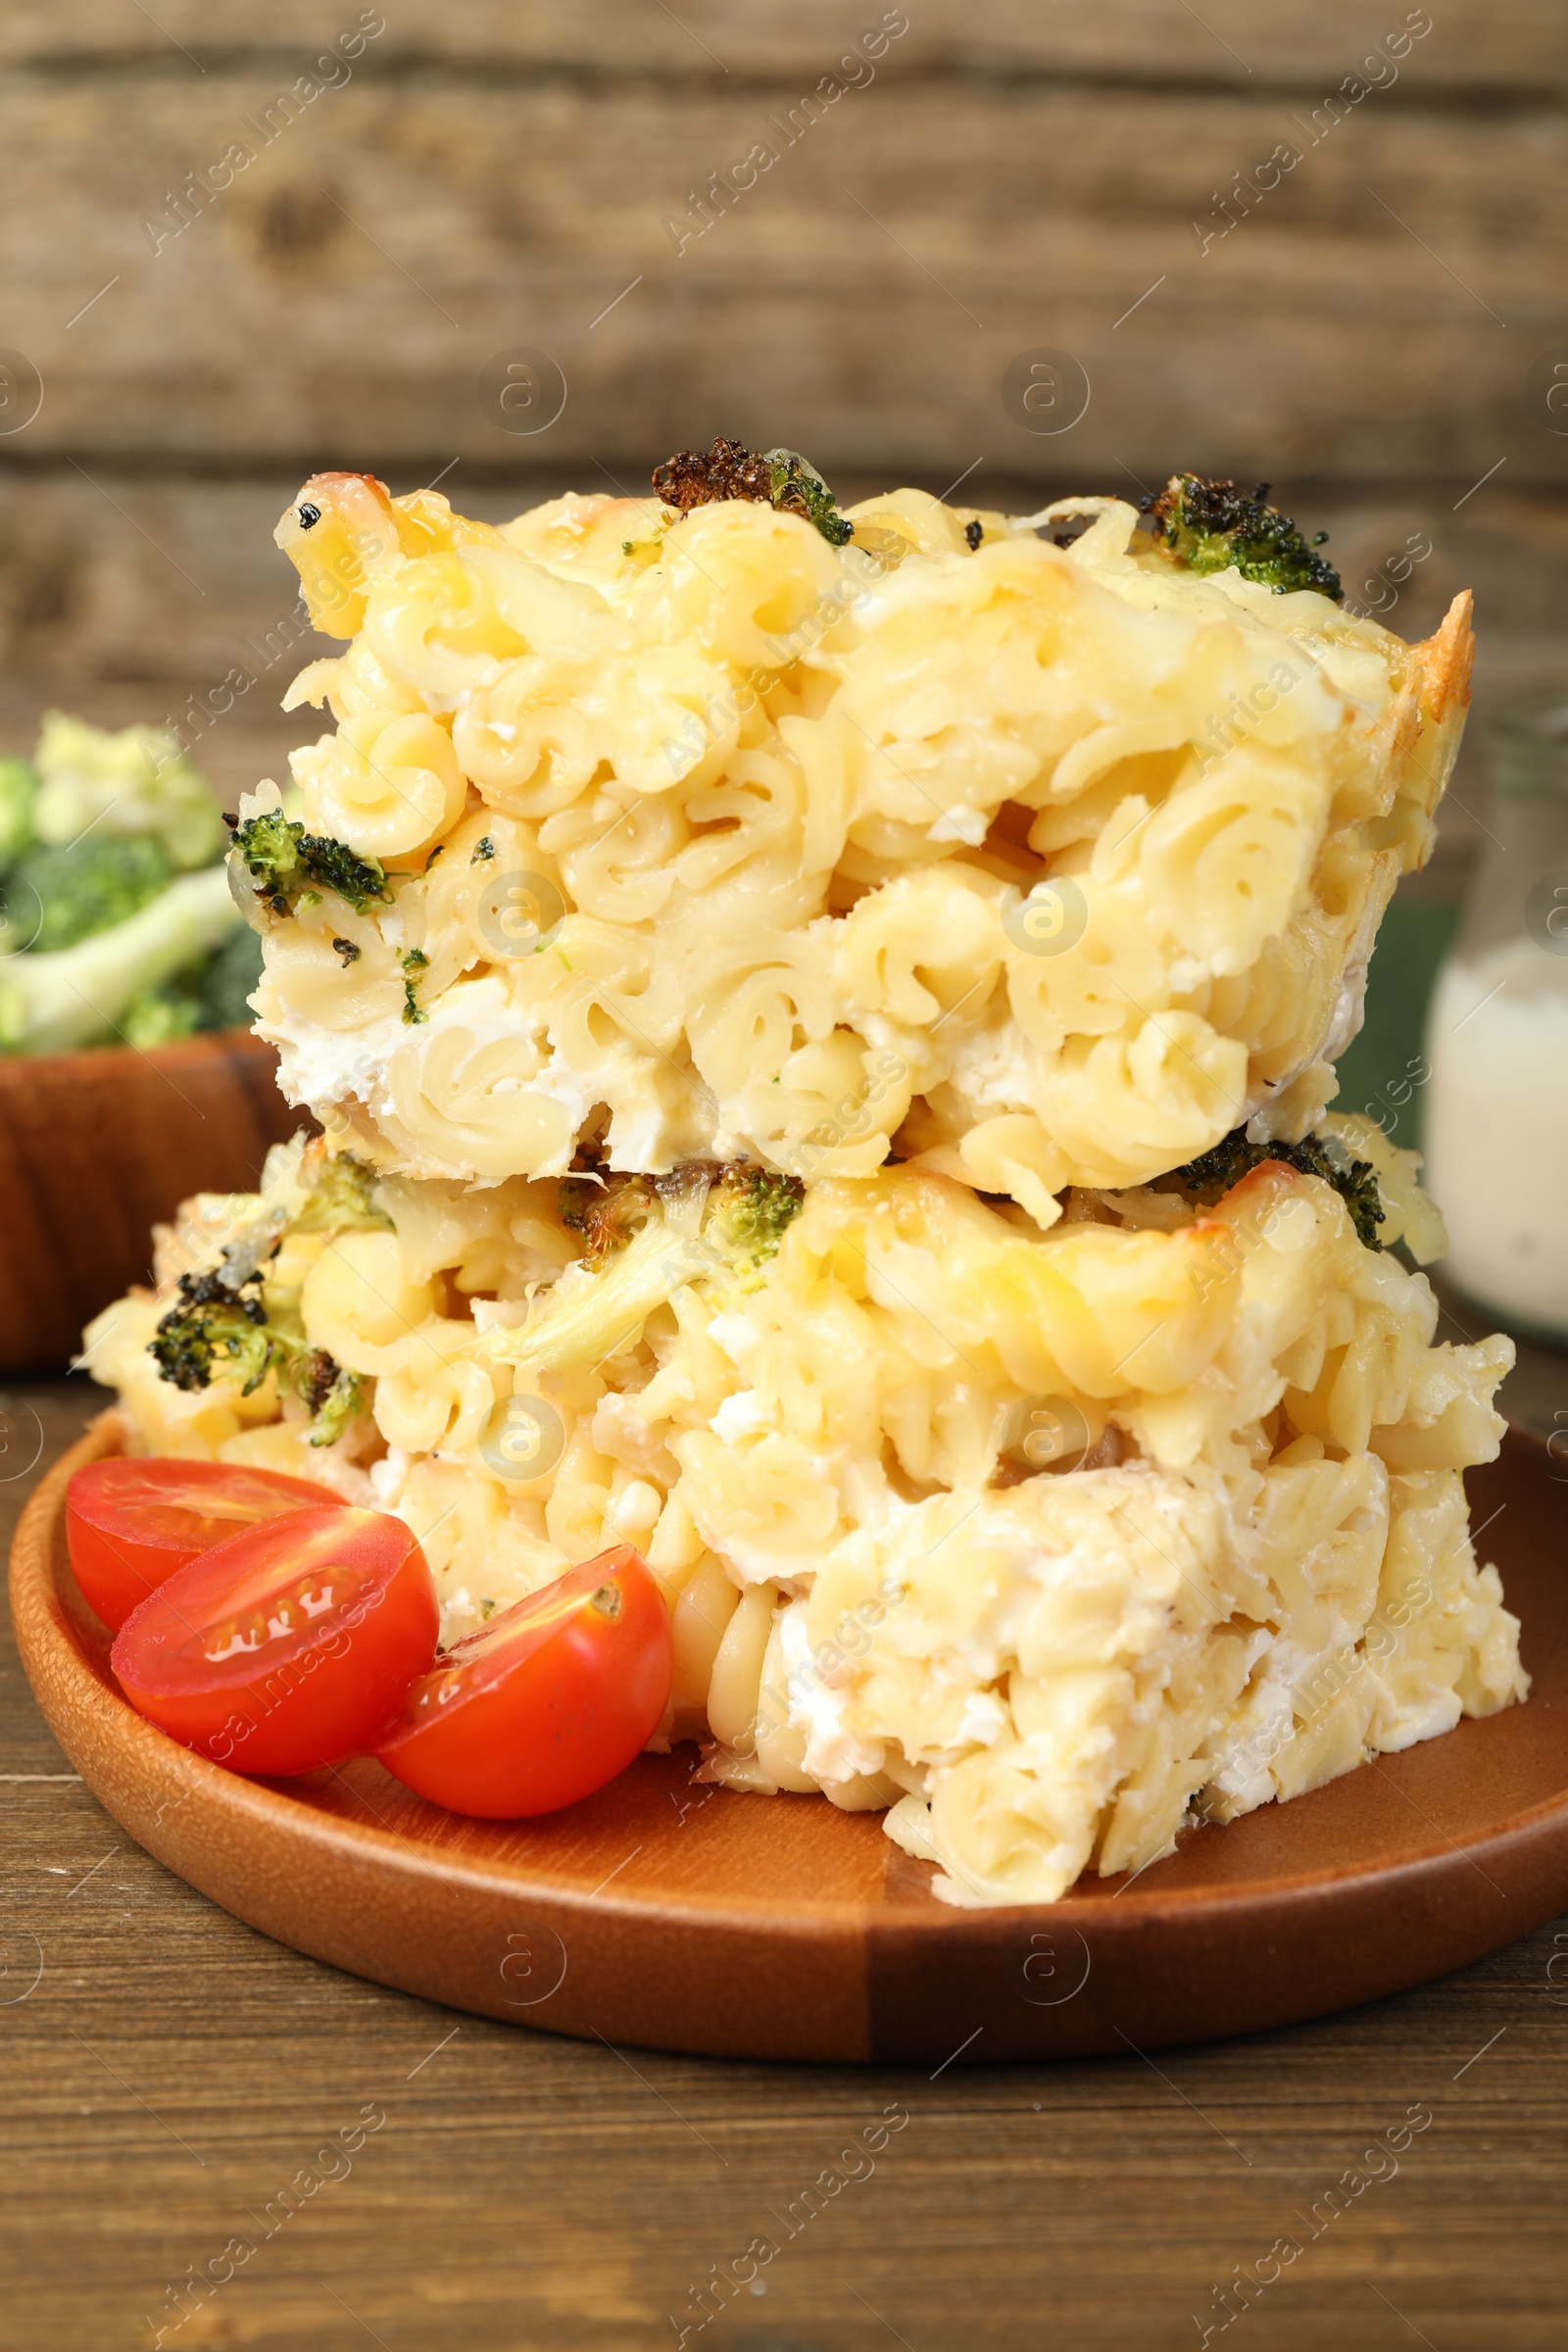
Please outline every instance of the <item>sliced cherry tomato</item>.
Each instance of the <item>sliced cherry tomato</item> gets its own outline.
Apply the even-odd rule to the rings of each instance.
[[[644,1746],[664,1713],[673,1676],[673,1646],[667,1610],[657,1582],[637,1552],[621,1545],[586,1562],[502,1613],[452,1648],[410,1691],[400,1725],[379,1752],[385,1768],[417,1793],[462,1814],[512,1819],[548,1812],[575,1802],[614,1778]]]
[[[113,1644],[112,1666],[132,1704],[186,1746],[245,1773],[289,1775],[375,1747],[399,1713],[405,1694],[435,1657],[439,1616],[431,1573],[413,1531],[396,1517],[339,1504],[272,1519],[213,1547],[175,1573],[131,1614]]]
[[[330,1490],[291,1476],[238,1466],[172,1459],[111,1458],[93,1463],[74,1474],[67,1493],[67,1536],[72,1566],[82,1594],[106,1626],[117,1633],[136,1606],[186,1562],[246,1527],[306,1506],[342,1505]]]

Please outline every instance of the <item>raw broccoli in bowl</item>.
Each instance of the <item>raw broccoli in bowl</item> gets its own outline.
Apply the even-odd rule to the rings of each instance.
[[[114,734],[58,712],[49,712],[33,758],[0,757],[0,1053],[38,1054],[123,1041],[140,1050],[204,1031],[249,1024],[247,998],[261,974],[260,943],[240,919],[221,861],[228,833],[215,799],[172,731],[135,725]]]

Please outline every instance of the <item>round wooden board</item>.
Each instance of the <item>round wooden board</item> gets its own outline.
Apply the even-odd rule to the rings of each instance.
[[[77,1594],[64,1543],[64,1487],[74,1469],[120,1444],[111,1412],[61,1462],[29,1501],[13,1552],[11,1593],[23,1660],[48,1721],[87,1786],[157,1859],[242,1919],[285,1943],[371,1980],[457,2007],[564,2034],[702,2053],[792,2060],[989,2063],[1194,2041],[1290,2023],[1387,1994],[1462,1966],[1525,1935],[1568,1906],[1568,1490],[1538,1442],[1510,1435],[1499,1463],[1469,1476],[1474,1512],[1501,1568],[1536,1686],[1529,1703],[1365,1767],[1305,1797],[1184,1837],[1179,1853],[1130,1881],[1089,1879],[1055,1906],[962,1912],[933,1898],[929,1871],[892,1845],[875,1815],[844,1815],[816,1796],[753,1797],[694,1783],[695,1749],[643,1759],[600,1795],[557,1816],[518,1825],[464,1820],[421,1802],[368,1760],[284,1783],[243,1779],[188,1753],[129,1709],[108,1670],[109,1638]]]

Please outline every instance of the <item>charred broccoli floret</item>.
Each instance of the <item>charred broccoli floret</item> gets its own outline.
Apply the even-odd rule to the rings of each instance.
[[[374,903],[389,903],[393,894],[379,860],[362,858],[336,839],[307,834],[303,824],[271,809],[253,816],[231,827],[233,847],[255,882],[257,899],[274,915],[290,915],[306,891],[333,892],[360,914]]]
[[[297,1392],[315,1414],[324,1405],[338,1384],[341,1372],[335,1360],[325,1349],[317,1348],[309,1350],[299,1361],[296,1382]]]
[[[717,1168],[711,1163],[694,1163],[663,1178],[611,1171],[602,1176],[574,1175],[562,1180],[559,1196],[562,1223],[584,1238],[584,1261],[595,1270],[652,1218],[670,1207],[675,1195],[695,1178],[709,1187],[702,1236],[727,1258],[759,1265],[774,1255],[783,1234],[805,1200],[801,1180],[740,1162]]]
[[[639,1175],[568,1178],[562,1187],[562,1218],[585,1239],[583,1278],[564,1281],[520,1329],[496,1331],[485,1344],[496,1359],[548,1371],[599,1364],[619,1350],[647,1318],[694,1281],[713,1285],[718,1295],[742,1295],[760,1286],[763,1268],[805,1197],[800,1180],[740,1164],[723,1167],[699,1160],[654,1178]]]
[[[1296,1145],[1275,1141],[1264,1144],[1250,1143],[1245,1128],[1238,1128],[1205,1152],[1157,1181],[1155,1190],[1179,1190],[1203,1205],[1212,1205],[1255,1168],[1267,1161],[1282,1162],[1300,1173],[1318,1177],[1332,1187],[1344,1200],[1358,1238],[1371,1250],[1383,1249],[1376,1228],[1386,1221],[1373,1164],[1348,1155],[1340,1158],[1321,1139],[1310,1135]]]
[[[559,1213],[567,1229],[584,1237],[583,1260],[596,1271],[656,1212],[658,1198],[654,1179],[644,1175],[610,1172],[601,1178],[580,1175],[564,1178],[559,1189]]]
[[[260,1386],[275,1360],[274,1343],[267,1327],[267,1310],[260,1295],[260,1271],[235,1288],[224,1281],[220,1271],[182,1274],[178,1283],[179,1302],[162,1318],[149,1348],[162,1377],[187,1393],[209,1388],[216,1370],[242,1381],[242,1394],[250,1395]]]
[[[853,524],[839,512],[835,496],[812,466],[796,453],[780,448],[758,455],[738,441],[715,437],[708,453],[682,450],[654,469],[653,484],[662,503],[683,512],[704,504],[736,499],[769,504],[777,510],[800,514],[834,546],[846,544],[853,535]]]
[[[583,1261],[596,1272],[643,1227],[662,1215],[678,1218],[680,1199],[695,1187],[707,1196],[701,1222],[701,1239],[718,1264],[750,1269],[762,1265],[776,1252],[783,1234],[803,1203],[805,1189],[800,1179],[742,1163],[692,1162],[663,1177],[616,1172],[569,1176],[561,1183],[559,1198],[562,1222],[584,1238]]]
[[[319,1348],[308,1350],[294,1365],[291,1384],[313,1415],[309,1443],[316,1447],[333,1445],[363,1408],[363,1385],[361,1377],[341,1367],[328,1351]]]
[[[1153,516],[1153,536],[1174,561],[1199,573],[1210,573],[1234,566],[1246,577],[1278,593],[1310,588],[1338,602],[1343,593],[1340,575],[1312,550],[1326,541],[1326,532],[1307,542],[1292,518],[1264,503],[1270,484],[1259,482],[1250,496],[1233,480],[1177,473],[1160,493],[1142,502],[1142,510]]]
[[[162,1318],[149,1348],[162,1377],[187,1393],[207,1390],[215,1377],[240,1380],[242,1395],[250,1395],[274,1371],[280,1388],[300,1396],[313,1415],[309,1442],[317,1447],[333,1444],[362,1409],[363,1385],[359,1377],[340,1366],[330,1354],[270,1325],[262,1288],[265,1274],[259,1269],[235,1287],[216,1270],[180,1276],[178,1303]]]
[[[728,1165],[712,1192],[710,1228],[713,1239],[729,1252],[758,1266],[775,1255],[785,1231],[803,1206],[806,1189],[799,1178],[749,1165]]]
[[[746,500],[758,503],[772,503],[772,478],[766,461],[740,442],[716,436],[707,453],[682,449],[655,468],[651,480],[662,503],[683,512],[704,504],[729,500]]]

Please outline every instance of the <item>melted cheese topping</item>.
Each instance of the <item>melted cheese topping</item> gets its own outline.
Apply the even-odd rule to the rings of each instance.
[[[284,1087],[344,1143],[392,1172],[483,1182],[560,1172],[588,1134],[618,1167],[660,1171],[690,1155],[749,1156],[807,1177],[869,1174],[893,1150],[1049,1218],[1063,1187],[1134,1185],[1192,1157],[1257,1113],[1298,1135],[1326,1092],[1311,1073],[1354,1033],[1371,938],[1397,874],[1426,856],[1454,730],[1438,728],[1424,653],[1306,590],[1278,597],[1231,572],[1198,578],[1164,560],[1121,501],[1085,501],[1093,525],[1066,550],[1036,534],[1041,517],[966,516],[911,490],[854,509],[855,541],[836,550],[800,517],[739,501],[673,515],[651,501],[565,497],[498,529],[455,517],[438,496],[390,503],[361,476],[324,476],[318,524],[280,526],[323,626],[354,635],[346,654],[307,669],[289,699],[330,703],[338,728],[293,758],[308,825],[396,868],[396,906],[356,917],[331,899],[270,930],[259,1032],[279,1046]],[[416,946],[428,957],[407,1021],[400,957]],[[331,939],[362,949],[346,973]]]
[[[677,1683],[662,1739],[703,1738],[710,1775],[742,1788],[817,1788],[841,1806],[886,1808],[889,1834],[941,1863],[950,1901],[1052,1901],[1085,1869],[1130,1871],[1170,1849],[1184,1821],[1240,1813],[1524,1695],[1515,1621],[1470,1544],[1461,1470],[1495,1454],[1502,1424],[1490,1402],[1511,1344],[1435,1345],[1436,1303],[1424,1278],[1359,1244],[1332,1188],[1266,1162],[1209,1212],[1166,1192],[1083,1200],[1048,1234],[937,1175],[910,1169],[817,1184],[765,1267],[747,1274],[676,1249],[630,1325],[595,1312],[629,1256],[584,1268],[551,1184],[385,1180],[386,1230],[307,1231],[311,1156],[274,1152],[263,1196],[198,1200],[160,1248],[161,1296],[122,1299],[88,1331],[87,1366],[119,1389],[138,1445],[150,1452],[259,1464],[307,1476],[404,1516],[427,1548],[450,1641],[612,1542],[637,1542],[673,1609]],[[228,1381],[190,1395],[159,1381],[145,1348],[179,1272],[227,1248],[266,1267],[268,1307],[364,1380],[367,1414],[331,1448],[311,1446],[304,1407],[269,1380],[249,1398]],[[1384,1149],[1395,1225],[1422,1226],[1413,1175]],[[514,1461],[503,1441],[517,1412],[543,1443]]]

